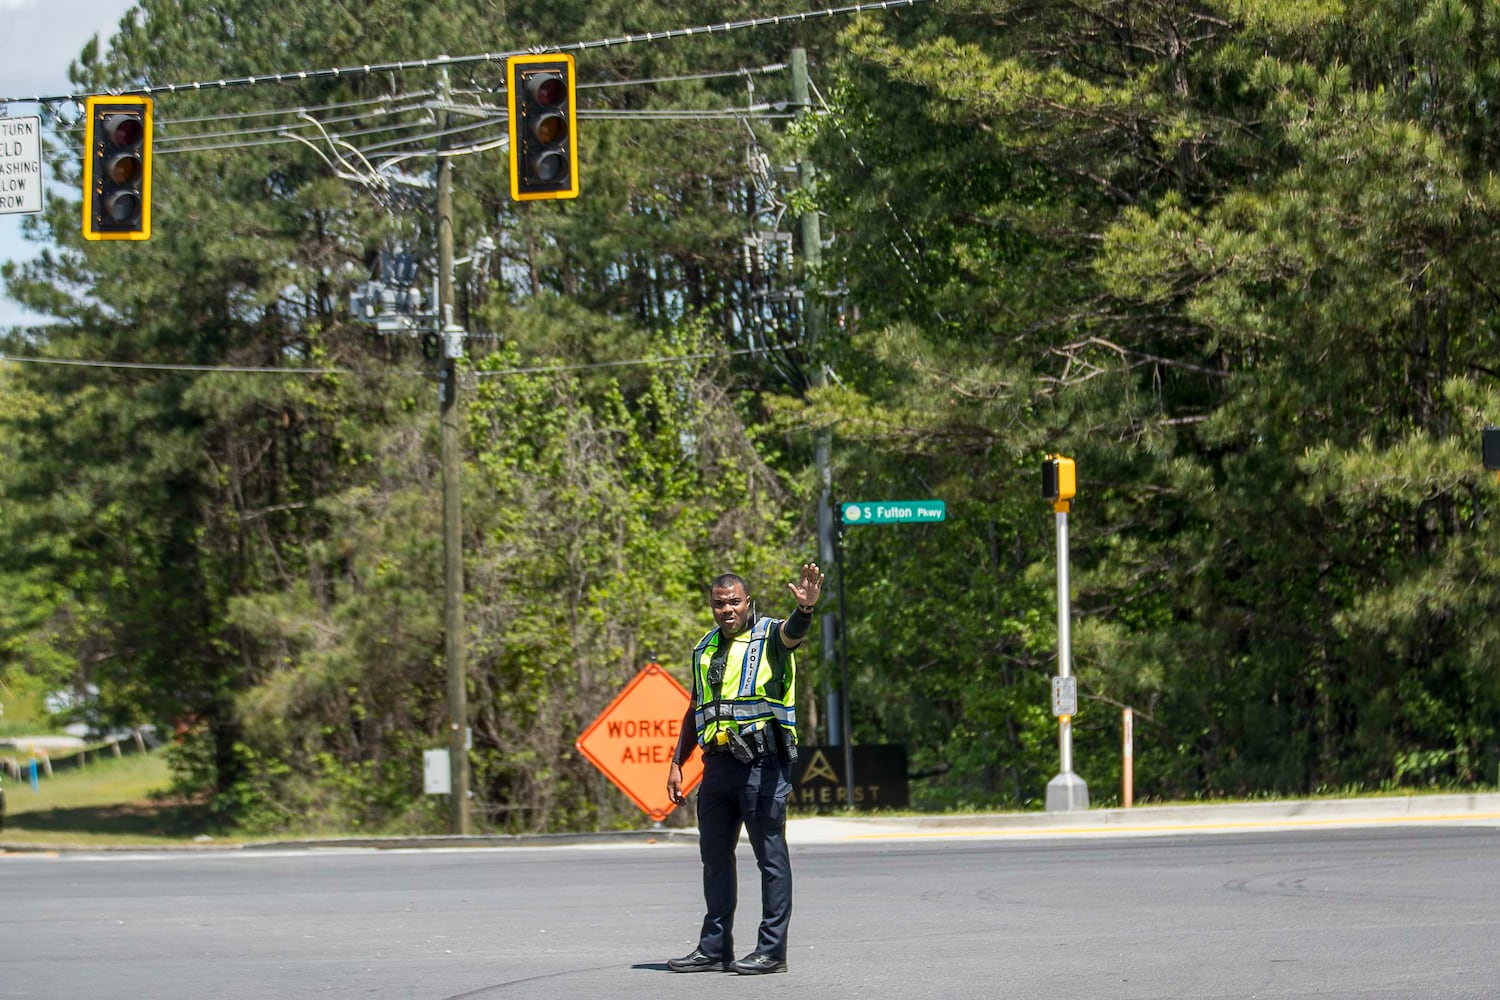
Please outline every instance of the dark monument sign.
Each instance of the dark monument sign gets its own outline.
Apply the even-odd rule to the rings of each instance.
[[[906,749],[904,745],[855,745],[852,751],[855,777],[854,806],[858,809],[903,809],[909,806],[909,793]],[[792,790],[788,805],[793,810],[830,810],[847,806],[848,800],[845,773],[845,749],[841,746],[801,746],[798,759],[792,769]]]

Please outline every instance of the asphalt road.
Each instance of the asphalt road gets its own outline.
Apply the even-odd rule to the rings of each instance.
[[[1493,998],[1500,991],[1500,830],[1483,826],[1402,827],[1180,836],[909,841],[811,845],[793,849],[796,894],[790,974],[765,977],[669,974],[664,959],[691,950],[701,914],[696,849],[692,844],[392,851],[342,850],[0,856],[0,998],[416,998],[425,999],[759,997],[868,998]],[[741,952],[753,944],[759,882],[743,845]]]

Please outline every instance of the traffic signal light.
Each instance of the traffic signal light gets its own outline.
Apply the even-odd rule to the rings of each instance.
[[[1058,455],[1048,455],[1044,461],[1042,468],[1042,494],[1044,499],[1055,502],[1071,500],[1076,494],[1076,468],[1074,459]]]
[[[151,191],[152,100],[148,97],[118,96],[94,97],[86,98],[85,145],[83,155],[83,236],[90,240],[145,240],[150,238]]]
[[[571,55],[547,54],[511,57],[507,62],[511,193],[515,201],[574,198],[578,196],[577,116],[574,61]]]
[[[1500,427],[1486,426],[1482,432],[1482,458],[1484,469],[1492,471],[1500,471]]]

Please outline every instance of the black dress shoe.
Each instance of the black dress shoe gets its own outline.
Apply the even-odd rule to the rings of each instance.
[[[776,959],[755,951],[743,959],[731,962],[731,970],[740,975],[754,975],[772,973],[783,973],[787,971],[787,964],[785,960]]]
[[[723,960],[711,957],[698,948],[686,956],[669,960],[667,964],[669,970],[680,973],[693,972],[727,972],[730,968],[730,963]]]

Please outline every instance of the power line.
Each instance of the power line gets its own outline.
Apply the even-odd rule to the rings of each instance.
[[[693,27],[564,44],[454,57],[440,56],[425,59],[269,74],[176,84],[123,88],[119,93],[144,94],[173,94],[233,88],[271,83],[289,83],[454,66],[485,62],[501,62],[528,52],[569,52],[671,40],[702,35],[720,34],[761,27],[787,25],[834,17],[913,6],[936,0],[878,0],[872,2]],[[0,98],[0,104],[14,102],[47,104],[79,100],[82,95],[66,95]]]
[[[162,137],[155,152],[160,155],[258,148],[304,141],[307,137],[293,134],[294,130],[305,126],[289,123],[280,127]],[[785,120],[794,117],[793,113],[778,111],[778,105],[762,104],[753,106],[716,109],[579,109],[579,119],[626,121],[701,121],[751,119],[768,121]],[[437,151],[421,146],[443,135],[454,135],[505,123],[505,117],[495,117],[454,127],[444,130],[430,130],[361,147],[364,153],[379,151],[402,152],[401,146],[416,147],[405,151],[406,156],[435,156]],[[332,133],[336,138],[345,140],[368,135],[399,132],[431,126],[431,119]],[[453,155],[466,154],[493,147],[491,140],[448,151]],[[198,141],[211,138],[223,138],[230,141],[207,143]],[[275,137],[252,139],[247,137],[277,133]],[[247,141],[237,141],[238,137],[246,137]]]
[[[667,364],[726,358],[758,352],[758,348],[740,348],[726,351],[651,358],[626,359],[617,361],[526,367],[473,372],[477,378],[523,374],[545,374],[619,367]]]
[[[383,104],[394,105],[404,102],[429,100],[435,96],[435,91],[429,90],[412,91],[399,94],[388,94],[354,100],[313,105],[305,104],[280,108],[226,112],[216,114],[178,117],[155,116],[155,124],[160,127],[170,127],[187,124],[199,124],[271,117],[284,117],[308,114],[315,112],[344,111],[349,109]],[[79,122],[57,130],[73,132],[83,131],[83,123]],[[386,113],[379,110],[370,113]]]
[[[54,358],[12,355],[0,352],[0,362],[105,369],[120,369],[140,371],[208,373],[227,374],[324,375],[365,376],[378,373],[351,369],[153,363]],[[674,356],[645,357],[612,361],[559,365],[545,365],[472,372],[478,378],[528,374],[545,374],[609,368],[664,365],[696,361],[722,359],[759,352],[760,348],[739,348],[730,350]],[[414,370],[391,369],[393,374],[424,374]]]
[[[302,368],[198,365],[155,363],[123,362],[77,359],[49,358],[11,355],[0,352],[0,362],[77,367],[182,372],[209,372],[250,374],[358,375],[363,373],[339,369],[323,368]]]
[[[426,141],[430,142],[442,137],[451,136],[490,126],[503,126],[507,119],[501,116],[496,116],[479,121],[428,132],[420,135],[368,145],[363,148],[363,152],[385,149],[411,142]]]
[[[290,127],[298,127],[298,123],[294,122],[220,131],[173,133],[170,128],[180,123],[176,119],[158,123],[163,132],[157,140],[158,146],[212,139],[232,138],[242,136],[272,134]],[[311,115],[301,111],[285,113],[287,116],[296,115],[302,118],[302,124],[315,120],[325,126],[365,120],[377,116],[395,115],[427,110],[425,104],[408,105],[367,110],[358,114],[337,116],[326,119],[313,119]],[[389,128],[408,127],[404,125],[389,126]],[[432,121],[429,113],[426,121]]]
[[[275,116],[287,116],[326,111],[335,111],[384,103],[394,104],[411,100],[426,100],[435,96],[435,90],[420,90],[397,95],[393,94],[343,102],[336,102],[310,106],[306,105],[277,109],[224,113],[215,115],[163,118],[157,120],[160,125],[192,124]]]
[[[734,107],[718,109],[604,109],[594,110],[580,109],[578,115],[579,119],[602,120],[664,120],[739,119],[749,117],[766,120],[780,120],[794,117],[793,113],[777,111],[777,105],[761,104],[748,107]]]
[[[180,137],[165,143],[156,150],[158,155],[252,148],[303,141],[308,137],[295,134],[296,125],[288,125],[276,130],[281,137],[247,141],[229,141],[204,145],[186,145],[201,137],[193,136]],[[366,129],[335,133],[340,138],[354,137],[428,127],[433,123],[429,121],[415,121],[402,124],[378,126]],[[426,139],[431,133],[425,133],[399,140],[393,140],[380,145],[386,146]]]

